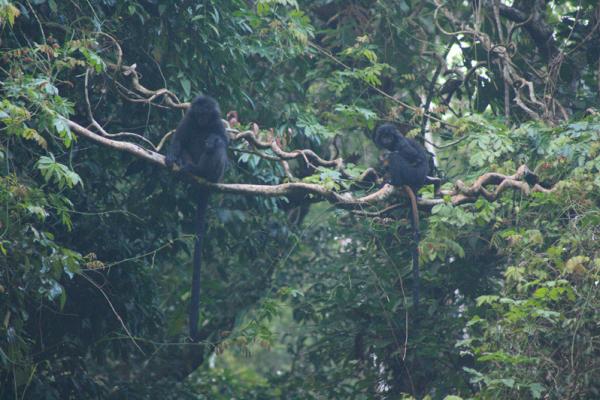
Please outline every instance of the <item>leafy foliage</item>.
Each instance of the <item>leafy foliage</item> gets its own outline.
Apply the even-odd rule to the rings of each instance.
[[[271,398],[592,399],[600,397],[597,288],[600,277],[600,119],[598,112],[599,7],[596,1],[504,2],[448,2],[303,0],[215,1],[0,1],[0,170],[0,398],[154,398],[267,399]],[[185,339],[196,188],[168,172],[82,139],[69,129],[66,118],[87,125],[90,110],[107,132],[136,132],[155,145],[178,123],[181,113],[132,101],[127,81],[113,71],[118,64],[134,65],[148,88],[167,88],[184,101],[201,92],[217,97],[224,111],[236,110],[240,125],[289,149],[308,148],[327,158],[332,143],[346,161],[344,174],[333,168],[310,168],[300,160],[289,165],[300,180],[339,191],[368,189],[349,179],[380,163],[369,134],[381,120],[397,122],[409,135],[435,143],[438,168],[448,182],[472,182],[487,171],[510,174],[526,163],[552,193],[505,193],[493,202],[481,198],[472,204],[454,206],[448,201],[421,215],[420,245],[422,302],[418,315],[412,304],[411,241],[408,206],[394,212],[393,219],[358,217],[303,195],[275,198],[212,195],[202,286],[202,343],[193,346]],[[281,165],[239,143],[233,143],[226,181],[272,185],[290,180]],[[430,187],[422,189],[422,197],[434,196]]]

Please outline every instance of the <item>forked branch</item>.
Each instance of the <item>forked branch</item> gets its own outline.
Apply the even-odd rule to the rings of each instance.
[[[271,197],[280,197],[299,193],[304,193],[316,196],[331,203],[339,208],[361,210],[367,207],[377,205],[390,197],[396,191],[393,186],[386,184],[374,192],[358,197],[353,196],[350,192],[342,193],[324,187],[318,184],[301,182],[292,182],[273,185],[211,183],[196,177],[197,184],[208,187],[217,192],[252,195]],[[536,184],[531,188],[525,179],[531,174],[527,166],[522,165],[515,174],[509,176],[496,173],[487,173],[478,178],[472,185],[468,186],[461,181],[457,181],[454,189],[440,192],[444,197],[449,198],[450,203],[457,205],[474,202],[479,197],[483,197],[490,201],[496,200],[501,193],[508,189],[518,190],[525,194],[533,192],[550,192],[556,189],[546,189]],[[65,119],[66,123],[75,133],[105,146],[126,152],[155,164],[166,168],[165,157],[158,153],[129,142],[115,140],[108,137],[95,133],[73,121]],[[417,202],[421,208],[428,209],[435,205],[443,203],[447,200],[436,198],[432,199],[421,199]],[[377,216],[390,209],[389,205],[384,211],[364,214],[371,216]],[[494,190],[487,189],[488,184],[496,186]]]
[[[273,197],[281,197],[301,193],[310,195],[329,202],[339,208],[349,209],[358,214],[372,217],[381,216],[398,207],[398,205],[380,205],[397,191],[393,186],[386,184],[371,193],[357,195],[349,191],[340,192],[315,183],[298,182],[293,176],[287,161],[295,159],[302,160],[311,170],[320,167],[337,169],[344,178],[352,180],[357,183],[376,178],[376,172],[370,168],[366,170],[358,177],[352,177],[345,169],[344,160],[336,153],[333,159],[325,159],[309,149],[284,150],[276,138],[270,137],[265,140],[260,138],[258,126],[254,124],[252,130],[242,131],[232,128],[228,122],[224,121],[233,142],[245,141],[250,149],[233,149],[238,151],[249,152],[267,160],[281,162],[289,182],[273,185],[211,183],[194,176],[199,185],[208,187],[217,192]],[[492,202],[505,190],[512,189],[529,195],[532,191],[549,192],[555,189],[545,189],[538,185],[531,186],[526,182],[532,174],[524,164],[515,174],[509,176],[496,173],[486,173],[469,186],[458,180],[453,189],[440,192],[445,198],[420,199],[418,203],[420,208],[429,209],[435,205],[447,202],[456,205],[474,202],[481,196]],[[166,168],[165,157],[157,152],[165,142],[166,137],[162,139],[159,145],[150,149],[134,143],[114,139],[126,135],[109,133],[97,122],[88,105],[88,112],[95,132],[71,120],[65,119],[70,128],[76,133],[105,146],[124,151],[158,165]],[[140,83],[140,76],[136,69],[136,65],[125,66],[120,63],[109,65],[117,75],[121,74],[131,80],[131,89],[127,89],[128,100],[159,107],[186,110],[191,103],[181,102],[174,93],[165,88],[154,90],[147,88]],[[266,150],[272,153],[268,154],[260,150]]]

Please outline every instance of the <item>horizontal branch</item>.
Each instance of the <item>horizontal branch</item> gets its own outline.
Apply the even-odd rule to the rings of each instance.
[[[354,210],[356,214],[373,217],[385,214],[399,207],[396,203],[373,211],[366,209],[390,198],[395,192],[404,193],[387,184],[367,195],[356,197],[350,192],[341,193],[318,184],[297,181],[293,176],[287,161],[294,159],[302,159],[311,170],[317,167],[333,168],[340,172],[343,178],[357,182],[372,181],[376,174],[372,168],[368,168],[358,177],[353,178],[345,170],[344,160],[336,154],[330,159],[323,158],[310,149],[283,150],[276,138],[260,140],[258,125],[254,124],[252,130],[240,131],[231,127],[228,121],[224,121],[233,141],[245,141],[251,149],[249,151],[264,159],[281,163],[290,182],[273,185],[230,183],[213,183],[191,175],[199,185],[217,192],[234,194],[273,197],[282,197],[294,194],[307,194],[329,202],[339,208]],[[475,202],[480,196],[494,202],[506,189],[518,190],[527,195],[532,191],[548,192],[555,189],[545,189],[538,185],[530,187],[526,180],[533,175],[524,164],[514,175],[508,176],[496,173],[488,173],[481,176],[470,187],[458,180],[453,189],[442,191],[444,198],[418,199],[419,208],[427,210],[438,204],[449,202],[454,205],[458,205]],[[162,139],[160,144],[151,150],[134,143],[114,139],[120,136],[109,133],[100,127],[88,109],[95,132],[65,117],[66,124],[79,135],[111,148],[126,152],[162,167],[167,168],[165,157],[154,150],[162,147],[166,138]],[[119,72],[130,80],[132,89],[127,89],[132,97],[127,97],[130,101],[169,108],[186,110],[191,103],[181,102],[174,93],[165,88],[153,90],[142,85],[135,64],[126,67],[120,63],[109,65],[115,71]],[[270,150],[274,155],[264,153],[259,150]],[[490,185],[496,186],[493,190],[486,189]],[[175,165],[172,169],[176,172],[180,169]],[[247,151],[242,149],[233,150]]]
[[[526,178],[535,176],[526,165],[521,165],[515,174],[509,176],[497,173],[487,173],[478,178],[471,186],[466,186],[462,181],[458,180],[455,185],[455,188],[452,194],[452,204],[457,205],[474,202],[478,197],[482,197],[491,202],[495,201],[505,191],[509,189],[518,190],[526,196],[533,192],[551,193],[557,189],[557,186],[547,189],[536,183],[531,186],[527,183]],[[493,191],[486,189],[485,185],[496,185]]]
[[[212,183],[198,177],[193,177],[199,185],[218,192],[243,195],[251,195],[271,197],[282,197],[299,193],[311,194],[329,202],[337,207],[347,209],[362,209],[367,206],[372,206],[391,197],[396,191],[392,185],[386,184],[376,191],[361,197],[355,197],[350,193],[340,193],[326,188],[318,184],[299,182],[293,182],[274,185]],[[537,184],[532,187],[526,182],[526,177],[533,175],[526,165],[522,165],[515,174],[509,176],[497,173],[487,173],[478,178],[471,186],[467,186],[460,180],[456,182],[454,189],[441,191],[441,194],[450,199],[450,204],[457,205],[475,202],[479,197],[483,197],[489,201],[494,201],[506,190],[511,189],[520,191],[528,196],[531,192],[551,192],[556,189],[546,189]],[[63,119],[75,133],[105,146],[132,154],[136,157],[144,159],[156,165],[167,168],[164,156],[133,143],[115,140],[96,133],[67,118]],[[438,204],[443,204],[446,200],[441,197],[431,199],[418,199],[419,208],[428,209]],[[375,213],[362,212],[361,215],[370,216],[380,215],[396,207],[389,206],[385,209]],[[495,189],[491,191],[485,188],[486,185],[495,185]],[[173,170],[178,172],[178,167],[174,165]]]
[[[322,158],[313,151],[309,149],[299,149],[288,151],[283,150],[275,138],[271,138],[265,141],[259,139],[258,134],[258,125],[254,123],[254,130],[240,131],[231,127],[228,121],[225,121],[228,133],[232,136],[233,141],[244,140],[252,147],[263,150],[269,149],[274,153],[277,160],[282,162],[287,170],[286,161],[296,159],[302,159],[308,168],[313,169],[317,167],[334,168],[341,172],[342,176],[347,179],[351,178],[350,174],[346,172],[344,162],[342,158],[337,158],[329,160]],[[151,105],[158,105],[154,102],[161,99],[168,108],[187,110],[191,104],[187,102],[181,102],[174,93],[165,88],[161,88],[155,90],[147,88],[140,83],[140,76],[136,69],[136,64],[129,66],[120,66],[111,64],[110,67],[120,72],[125,76],[130,78],[134,94],[139,97],[127,99],[133,102],[144,103]],[[271,159],[274,157],[261,153],[256,153],[257,156],[267,159]],[[293,178],[289,172],[289,177]]]
[[[382,201],[389,197],[394,191],[394,187],[387,184],[375,192],[362,197],[355,198],[350,193],[339,193],[317,184],[298,182],[285,183],[276,185],[238,184],[212,183],[197,177],[193,177],[199,185],[218,192],[247,195],[256,195],[270,197],[281,197],[301,192],[318,196],[341,208],[350,208],[368,205]],[[105,146],[126,152],[160,166],[167,168],[164,156],[133,143],[115,140],[99,135],[71,120],[65,119],[69,127],[78,134]],[[178,167],[174,165],[173,170],[178,172]]]

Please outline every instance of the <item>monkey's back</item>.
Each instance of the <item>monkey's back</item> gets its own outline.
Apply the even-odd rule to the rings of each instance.
[[[412,139],[406,138],[405,140],[408,145],[399,150],[388,153],[388,170],[390,177],[390,183],[395,186],[409,185],[414,192],[418,191],[424,184],[429,173],[429,165],[424,148],[417,142]]]

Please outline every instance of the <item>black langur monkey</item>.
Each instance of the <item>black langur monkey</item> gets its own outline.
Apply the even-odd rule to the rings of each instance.
[[[429,170],[429,163],[426,151],[423,146],[413,139],[404,137],[394,125],[390,124],[383,124],[376,129],[374,140],[377,145],[389,151],[388,160],[388,169],[391,179],[391,184],[395,186],[408,186],[415,192],[419,190],[427,181]]]
[[[177,128],[166,154],[165,162],[170,169],[176,163],[183,172],[197,175],[211,182],[219,182],[222,178],[228,162],[227,153],[227,148],[229,141],[221,116],[220,108],[216,100],[207,96],[199,96],[194,99]],[[206,211],[210,193],[209,189],[202,189],[198,197],[195,224],[196,238],[193,259],[193,271],[191,293],[191,300],[189,309],[190,337],[194,342],[198,341],[198,325],[200,298],[200,282],[202,245],[205,233]]]
[[[393,124],[384,124],[375,129],[374,142],[380,147],[390,152],[387,156],[387,171],[390,177],[391,184],[395,186],[402,186],[409,197],[411,202],[411,222],[413,233],[414,246],[412,250],[413,274],[413,302],[416,308],[419,303],[419,259],[418,248],[420,237],[418,212],[415,193],[429,181],[429,164],[426,151],[417,141],[403,136]]]

